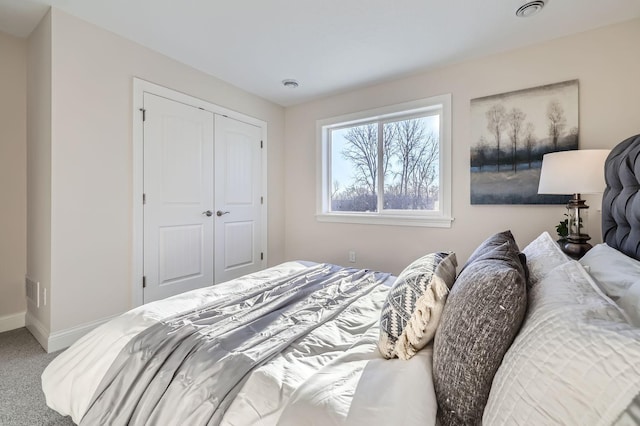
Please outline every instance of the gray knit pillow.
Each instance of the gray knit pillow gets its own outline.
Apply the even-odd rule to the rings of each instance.
[[[434,342],[433,369],[434,384],[439,407],[438,418],[442,426],[463,424],[468,425],[480,425],[485,405],[487,401],[493,378],[505,354],[516,335],[524,318],[527,303],[525,274],[516,242],[507,241],[499,246],[489,246],[484,254],[479,254],[463,270],[451,289]]]
[[[455,254],[439,252],[426,255],[410,264],[398,277],[390,290],[382,309],[380,324],[380,334],[378,345],[381,354],[386,358],[396,357],[403,359],[409,359],[430,342],[434,336],[448,292],[455,279],[457,263]]]
[[[510,230],[506,230],[492,235],[482,242],[474,251],[469,257],[467,261],[460,272],[460,273],[469,265],[475,260],[479,257],[484,255],[493,249],[502,245],[506,242],[516,244],[515,240]]]

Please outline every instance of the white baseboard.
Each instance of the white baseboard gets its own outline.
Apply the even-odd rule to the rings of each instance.
[[[26,327],[36,339],[44,349],[48,352],[48,343],[49,329],[43,324],[34,316],[31,313],[27,312],[26,317]]]
[[[63,330],[51,333],[43,324],[34,317],[27,313],[26,320],[27,327],[45,350],[49,353],[55,352],[66,348],[70,346],[76,341],[89,332],[106,322],[119,315],[119,314],[73,327]]]
[[[0,333],[3,332],[13,330],[18,328],[25,327],[25,322],[26,312],[21,312],[21,313],[5,316],[0,317]]]
[[[70,346],[86,334],[101,325],[121,314],[117,314],[111,316],[80,325],[56,332],[50,334],[48,340],[48,346],[46,349],[48,353],[55,352],[66,348]]]

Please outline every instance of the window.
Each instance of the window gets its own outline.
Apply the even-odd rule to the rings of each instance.
[[[317,122],[320,166],[318,177],[318,220],[339,222],[444,227],[451,227],[451,94],[324,120]]]

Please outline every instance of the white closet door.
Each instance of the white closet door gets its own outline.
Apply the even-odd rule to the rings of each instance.
[[[215,115],[215,163],[216,177],[215,190],[216,220],[215,279],[216,283],[226,281],[248,273],[258,271],[263,267],[261,242],[262,224],[261,181],[262,177],[261,144],[261,128],[220,115]]]
[[[214,186],[214,115],[210,112],[151,94],[144,93],[144,105],[146,118],[144,122],[144,272],[145,278],[144,303],[213,284],[214,280],[214,201],[213,196]]]

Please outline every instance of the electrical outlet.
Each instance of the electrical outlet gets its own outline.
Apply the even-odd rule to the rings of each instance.
[[[351,263],[355,263],[356,261],[356,252],[352,250],[348,252],[348,256],[350,264]]]

